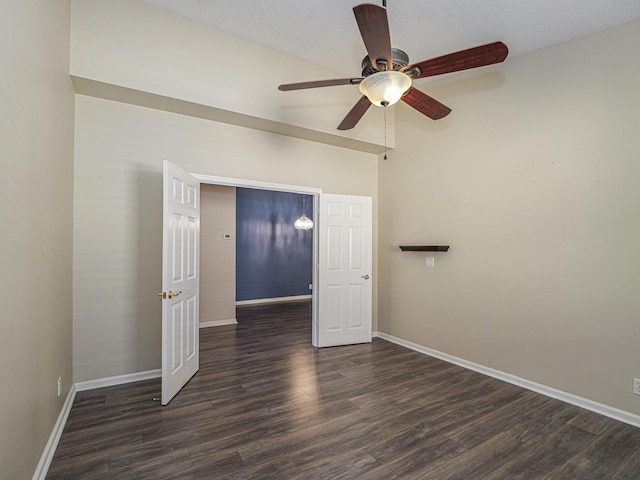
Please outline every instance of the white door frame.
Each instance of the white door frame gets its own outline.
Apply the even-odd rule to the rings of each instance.
[[[318,225],[319,206],[318,197],[322,192],[321,188],[273,183],[226,177],[222,177],[203,174],[195,174],[190,174],[202,183],[238,187],[277,191],[311,195],[313,196],[313,217],[314,225]],[[318,301],[317,297],[318,289],[316,288],[318,284],[318,259],[319,237],[318,228],[313,228],[313,256],[312,279],[313,283],[312,296],[312,345],[318,348],[318,314],[317,309]]]

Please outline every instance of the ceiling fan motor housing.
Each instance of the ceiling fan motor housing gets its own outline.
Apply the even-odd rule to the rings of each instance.
[[[391,70],[398,71],[405,67],[409,64],[409,56],[402,50],[396,48],[392,48],[392,68],[386,70]],[[372,63],[370,58],[368,55],[363,58],[361,65],[362,69],[362,76],[366,77],[375,73],[379,71],[376,65]]]

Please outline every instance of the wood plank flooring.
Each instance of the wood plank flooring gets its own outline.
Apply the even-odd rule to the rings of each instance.
[[[467,480],[538,479],[640,479],[640,429],[409,350],[377,338],[370,344],[319,349],[311,347],[311,307],[309,301],[246,307],[238,308],[238,325],[201,329],[201,370],[166,408],[152,399],[160,395],[159,379],[78,393],[49,471],[47,479],[281,479],[463,479]]]

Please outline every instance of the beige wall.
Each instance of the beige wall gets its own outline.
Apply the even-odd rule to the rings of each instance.
[[[74,351],[75,381],[83,381],[160,368],[160,304],[155,295],[161,290],[161,160],[168,160],[191,172],[211,175],[321,188],[326,192],[373,196],[375,219],[377,204],[377,163],[374,155],[157,110],[79,95],[76,99],[74,247]],[[374,222],[374,243],[377,226]]]
[[[231,187],[219,185],[201,184],[200,259],[200,295],[199,310],[201,323],[236,319],[236,191],[235,187]],[[229,234],[230,238],[225,240],[225,234]]]
[[[145,94],[123,103],[82,95],[76,95],[74,252],[74,380],[83,381],[160,368],[160,304],[155,296],[160,289],[161,257],[161,161],[168,160],[194,173],[321,188],[328,192],[372,196],[377,207],[377,157],[371,154],[215,121],[187,114],[196,104],[246,114],[245,119],[274,116],[268,120],[288,122],[300,120],[301,127],[328,128],[317,123],[331,118],[331,130],[342,116],[335,113],[336,104],[330,103],[327,114],[326,98],[305,105],[283,95],[275,87],[288,70],[304,74],[321,74],[318,67],[128,0],[118,0],[107,3],[94,0],[72,1],[71,73],[79,77],[183,101],[181,114],[145,107]],[[231,75],[237,82],[229,84],[231,70],[219,68],[227,54],[261,70],[256,80],[247,82],[244,75]],[[360,135],[367,136],[368,127],[364,124]]]
[[[71,332],[72,282],[73,115],[74,95],[68,75],[69,51],[69,2],[60,0],[48,1],[27,0],[19,2],[3,2],[0,18],[0,90],[2,96],[0,112],[0,138],[3,181],[0,190],[0,223],[2,227],[2,271],[0,287],[4,301],[1,317],[2,335],[0,353],[0,377],[2,381],[0,400],[0,479],[23,479],[32,477],[72,382]],[[57,377],[63,378],[63,395],[57,396]]]
[[[640,377],[640,294],[640,255],[636,254],[640,239],[640,96],[637,89],[640,84],[640,22],[636,22],[508,60],[502,65],[418,85],[454,109],[452,114],[441,122],[432,122],[407,109],[397,109],[397,148],[386,162],[380,160],[380,296],[379,329],[397,337],[639,415],[640,397],[632,394],[632,377]],[[435,253],[435,268],[425,268],[425,253],[401,253],[398,244],[451,244],[449,253]]]
[[[639,241],[638,168],[632,161],[638,156],[638,57],[632,49],[638,42],[638,22],[509,60],[504,65],[421,82],[417,84],[455,109],[450,117],[433,123],[401,104],[397,109],[397,149],[377,165],[370,154],[199,118],[83,96],[77,97],[74,281],[74,361],[77,381],[153,369],[159,367],[159,303],[154,301],[160,284],[160,160],[167,159],[193,172],[323,188],[327,192],[373,195],[376,220],[378,191],[382,202],[379,216],[382,245],[378,256],[374,224],[374,256],[380,264],[380,330],[422,345],[638,414],[638,397],[631,394],[631,377],[637,376],[638,300],[634,294],[640,270],[632,249]],[[286,97],[267,85],[293,80],[286,72],[296,70],[302,78],[323,78],[323,69],[129,1],[73,1],[71,73],[80,77],[245,115],[328,133],[351,105],[348,94],[331,91],[333,102],[308,96]],[[259,69],[261,82],[246,80],[201,60],[237,55]],[[399,243],[450,243],[451,252],[437,255],[435,268],[426,270],[422,254],[399,253]],[[352,134],[373,145],[382,138],[375,116]]]
[[[639,376],[638,363],[640,263],[634,249],[640,242],[639,151],[640,63],[634,48],[640,41],[640,23],[634,23],[513,59],[498,67],[427,82],[420,85],[455,109],[443,122],[433,123],[400,106],[398,149],[379,162],[381,247],[378,255],[374,222],[374,258],[381,258],[380,331],[638,414],[638,397],[631,394],[631,376]],[[377,214],[378,168],[372,155],[230,125],[78,95],[74,201],[73,130],[74,101],[68,76],[69,6],[67,1],[38,2],[30,0],[8,4],[0,17],[1,90],[6,93],[0,113],[0,135],[7,181],[0,191],[5,254],[1,289],[10,300],[3,315],[4,338],[0,376],[10,386],[0,398],[0,477],[25,479],[32,475],[73,379],[80,381],[159,368],[160,306],[155,297],[160,288],[161,161],[166,158],[193,172],[323,188],[327,192],[374,196],[374,220]],[[352,104],[347,94],[335,89],[335,104],[315,97],[274,97],[269,87],[224,74],[218,82],[202,57],[217,50],[216,41],[204,51],[194,47],[196,38],[210,40],[221,35],[198,27],[192,37],[193,24],[127,1],[105,2],[74,1],[74,73],[98,80],[328,132]],[[232,50],[260,62],[261,77],[276,83],[323,77],[322,69],[222,35]],[[399,253],[398,243],[451,243],[451,252],[437,255],[435,269],[425,269],[423,254]],[[365,142],[379,143],[376,113],[359,134]],[[166,28],[172,41],[186,37],[185,43],[158,43]],[[56,396],[56,378],[63,377],[63,396]],[[73,294],[73,360],[77,371],[72,373],[72,290]],[[75,223],[72,284],[72,216]]]
[[[260,119],[362,141],[381,146],[385,141],[379,130],[384,122],[382,109],[370,109],[355,129],[340,133],[336,127],[361,96],[357,87],[341,87],[285,92],[277,90],[278,84],[309,80],[344,77],[344,73],[331,70],[276,51],[131,0],[72,0],[72,41],[71,74],[80,77],[152,93],[246,115],[248,121]],[[393,112],[389,112],[388,145],[394,146]],[[354,64],[355,74],[359,66]]]

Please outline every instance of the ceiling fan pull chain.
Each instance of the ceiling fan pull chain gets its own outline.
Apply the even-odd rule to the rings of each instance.
[[[387,118],[386,113],[387,109],[385,107],[384,109],[384,152],[385,152],[384,156],[384,160],[387,160]]]

